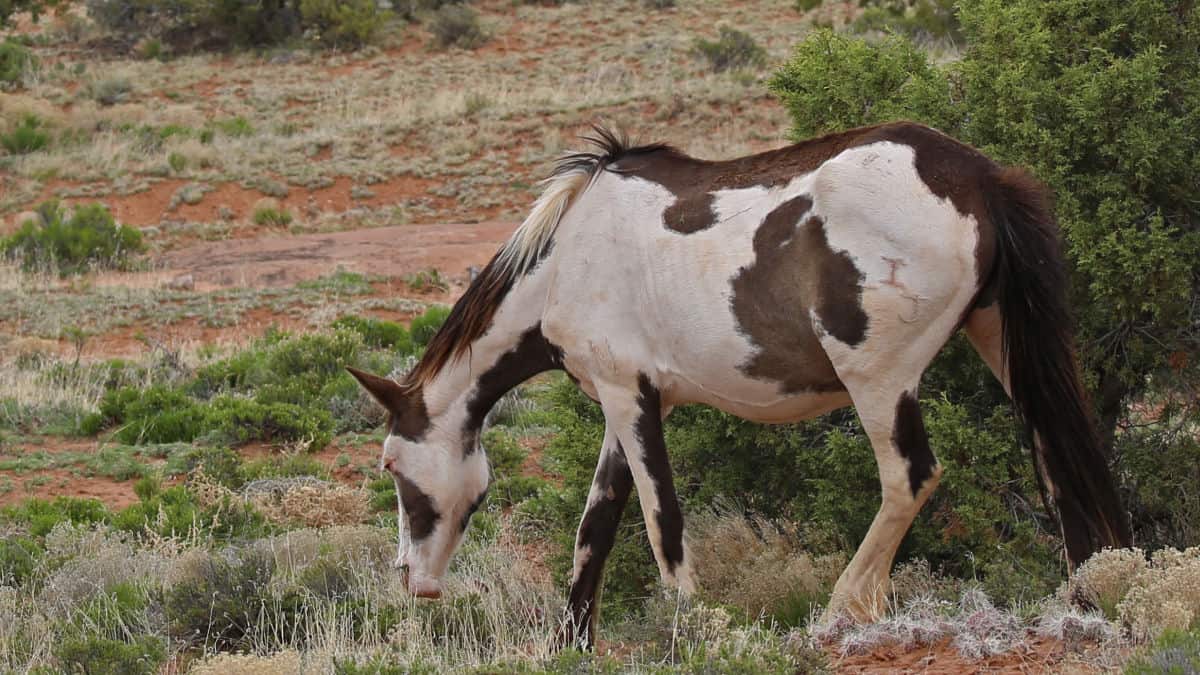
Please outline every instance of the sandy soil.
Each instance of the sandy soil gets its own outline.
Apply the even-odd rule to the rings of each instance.
[[[342,269],[372,275],[399,277],[432,268],[452,276],[462,275],[470,266],[483,267],[515,227],[515,223],[489,222],[474,224],[403,225],[333,233],[291,236],[270,236],[196,244],[167,254],[161,260],[163,272],[173,275],[191,274],[198,289],[237,287],[269,287],[288,286]]]

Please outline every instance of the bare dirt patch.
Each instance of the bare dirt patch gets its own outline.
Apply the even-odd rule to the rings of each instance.
[[[341,269],[371,275],[399,277],[432,268],[451,276],[461,275],[469,266],[482,266],[494,255],[498,247],[511,233],[516,224],[505,222],[488,222],[476,224],[406,225],[334,233],[246,239],[199,244],[165,254],[159,262],[175,274],[191,274],[196,283],[218,288],[233,287],[279,287],[317,278]]]
[[[108,507],[116,509],[123,508],[139,501],[133,489],[133,481],[119,481],[106,476],[90,475],[85,471],[72,467],[56,467],[28,470],[0,470],[0,483],[11,489],[0,491],[0,506],[14,505],[31,498],[53,499],[58,496],[68,495],[73,497],[98,499]],[[52,437],[42,437],[18,445],[0,447],[0,460],[17,458],[30,453],[44,453],[52,455],[78,454],[96,452],[101,444],[94,439],[75,440]]]

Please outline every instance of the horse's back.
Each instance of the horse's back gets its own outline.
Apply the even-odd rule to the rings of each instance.
[[[544,321],[549,337],[563,341],[569,368],[579,378],[626,378],[649,369],[673,402],[700,401],[757,419],[797,419],[846,403],[843,375],[901,357],[912,342],[945,341],[975,293],[977,229],[973,215],[962,213],[952,200],[934,193],[919,167],[917,143],[940,143],[939,138],[925,139],[919,126],[893,125],[829,143],[836,152],[825,158],[814,147],[803,148],[803,158],[778,150],[772,156],[791,173],[769,163],[773,153],[731,162],[701,162],[669,152],[651,153],[602,172],[564,218],[550,262],[558,271]],[[956,179],[972,180],[962,167],[987,168],[969,156],[958,160]]]

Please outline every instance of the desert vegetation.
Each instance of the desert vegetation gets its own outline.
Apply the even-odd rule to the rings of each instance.
[[[1022,665],[1032,670],[1191,672],[1200,667],[1200,408],[1197,396],[1200,130],[1200,13],[1189,3],[962,0],[577,2],[96,0],[0,0],[0,617],[0,670],[7,672],[811,672],[919,669],[933,660],[966,670]],[[598,651],[554,651],[576,532],[604,429],[599,409],[559,373],[537,377],[500,400],[484,435],[494,481],[436,604],[409,598],[395,570],[395,485],[377,466],[384,415],[344,370],[347,365],[398,378],[418,359],[457,296],[528,208],[552,160],[598,119],[710,159],[742,155],[823,133],[900,117],[929,123],[1051,184],[1071,266],[1080,355],[1108,456],[1133,524],[1137,549],[1101,552],[1068,578],[1058,535],[1006,395],[966,343],[955,339],[925,376],[920,397],[932,446],[945,467],[942,483],[901,547],[887,617],[873,626],[818,619],[834,582],[876,512],[878,483],[870,448],[851,409],[797,425],[757,426],[705,408],[677,409],[665,424],[678,491],[688,515],[700,592],[686,600],[660,589],[637,505],[627,508],[606,576]]]

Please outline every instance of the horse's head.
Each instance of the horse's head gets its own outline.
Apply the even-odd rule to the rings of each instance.
[[[441,595],[441,581],[453,554],[463,539],[470,517],[483,501],[488,486],[489,472],[487,459],[474,434],[465,429],[461,419],[430,419],[421,388],[407,389],[392,380],[349,368],[359,382],[389,412],[388,435],[384,442],[380,466],[392,475],[399,498],[399,551],[395,566],[405,571],[407,589],[417,597],[436,598]]]

